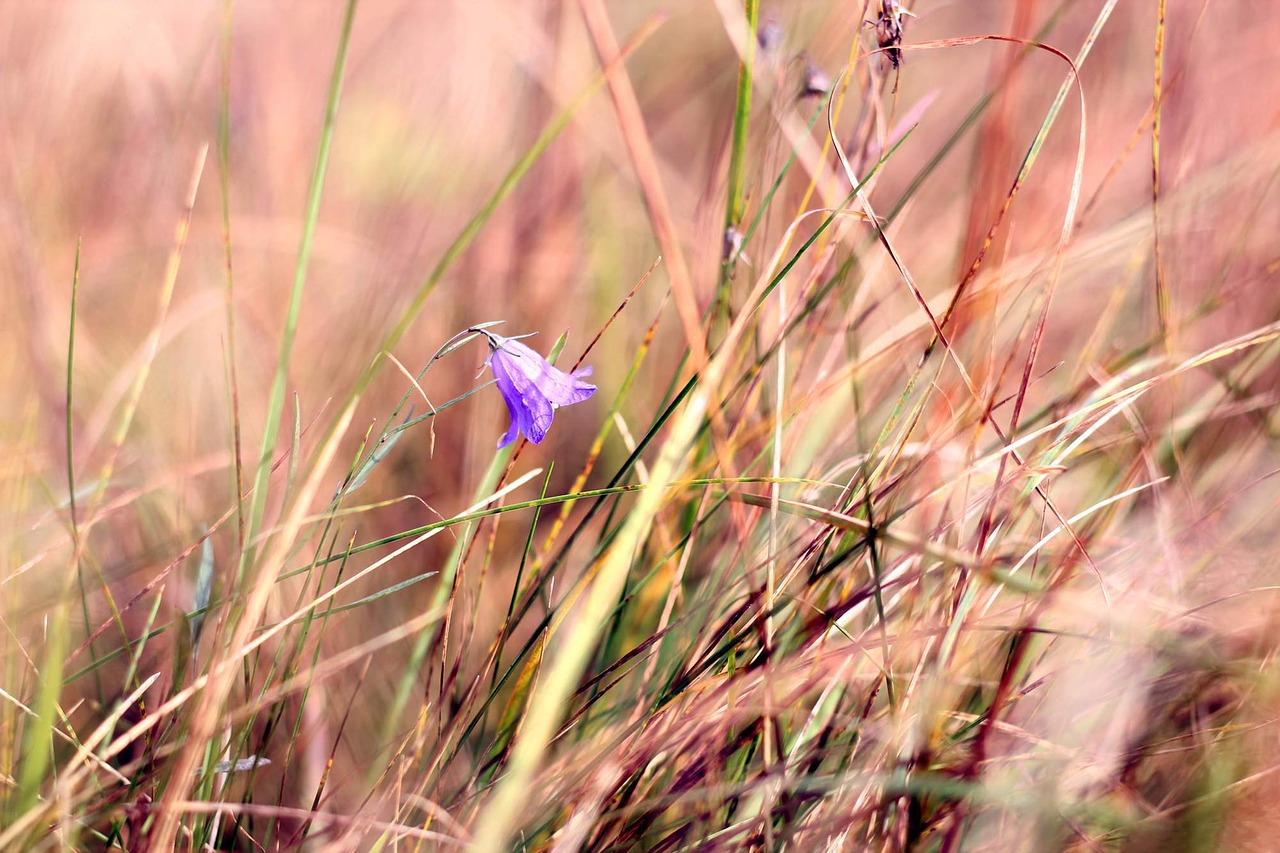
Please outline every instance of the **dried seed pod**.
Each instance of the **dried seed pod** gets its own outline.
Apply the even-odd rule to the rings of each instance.
[[[881,0],[879,15],[874,23],[879,47],[884,50],[893,68],[899,69],[902,59],[902,51],[900,47],[903,39],[902,25],[904,16],[914,17],[913,13],[902,8],[896,0]]]

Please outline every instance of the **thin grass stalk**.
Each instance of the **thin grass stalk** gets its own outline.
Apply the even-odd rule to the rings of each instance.
[[[251,500],[246,539],[252,540],[261,526],[268,496],[268,482],[285,400],[285,390],[301,313],[314,236],[318,224],[321,204],[343,85],[347,56],[358,0],[348,0],[339,34],[337,50],[332,68],[322,127],[312,172],[302,230],[276,366],[266,412],[263,436],[257,461]],[[236,578],[237,587],[245,582],[256,548],[251,546],[242,550]]]

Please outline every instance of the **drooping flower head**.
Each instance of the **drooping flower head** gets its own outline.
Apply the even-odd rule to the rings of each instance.
[[[555,409],[584,401],[596,391],[596,386],[581,380],[592,372],[590,367],[583,368],[570,374],[555,367],[535,351],[515,337],[508,338],[477,328],[488,340],[490,351],[486,364],[490,367],[510,414],[510,427],[498,443],[498,449],[510,445],[520,433],[535,444],[540,443],[551,426]]]

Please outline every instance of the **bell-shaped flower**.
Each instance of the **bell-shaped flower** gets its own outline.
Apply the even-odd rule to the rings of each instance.
[[[596,391],[596,386],[581,380],[592,372],[590,367],[567,373],[557,368],[528,346],[515,338],[508,338],[478,329],[487,337],[491,351],[486,363],[491,368],[499,390],[509,410],[510,424],[508,431],[498,442],[498,449],[511,444],[520,433],[536,445],[541,442],[551,426],[555,409],[584,401]]]

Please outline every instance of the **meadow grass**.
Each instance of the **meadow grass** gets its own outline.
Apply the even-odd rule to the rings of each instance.
[[[1207,3],[899,4],[886,2],[632,4],[332,2],[310,19],[227,1],[166,10],[151,6],[3,11],[15,64],[4,239],[8,252],[0,616],[0,850],[1267,850],[1275,833],[1274,625],[1280,482],[1277,127],[1256,105],[1280,102],[1280,81],[1257,75],[1280,28],[1271,11],[1228,33]],[[546,442],[493,449],[507,416],[486,369],[483,331],[518,336],[564,369],[594,366],[595,395],[558,411]]]

